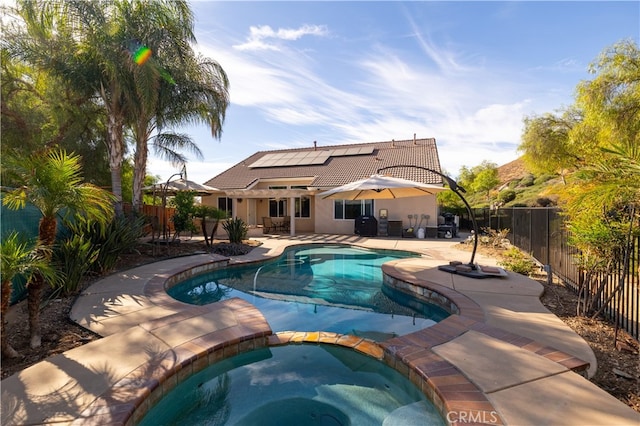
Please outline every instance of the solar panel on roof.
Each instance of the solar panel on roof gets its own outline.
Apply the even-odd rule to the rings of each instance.
[[[334,149],[331,155],[336,157],[343,156],[351,156],[356,155],[371,154],[374,150],[374,146],[370,145],[372,146],[358,147],[342,148]]]
[[[271,153],[267,154],[248,166],[251,168],[274,167],[298,165],[311,165],[324,164],[330,156],[331,151],[321,151],[292,152],[282,153]]]
[[[372,145],[359,147],[338,148],[331,150],[317,150],[269,153],[267,154],[248,166],[250,168],[273,167],[300,165],[318,165],[323,164],[331,157],[336,157],[360,155],[373,153],[375,147]]]

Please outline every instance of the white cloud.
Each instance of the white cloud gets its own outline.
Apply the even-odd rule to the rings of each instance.
[[[243,141],[251,151],[297,147],[315,140],[321,145],[401,139],[432,137],[436,138],[442,165],[449,173],[456,174],[462,165],[473,166],[487,160],[502,164],[515,159],[522,129],[522,119],[547,96],[534,85],[518,81],[516,71],[504,68],[492,69],[485,64],[471,65],[460,59],[463,55],[439,46],[427,37],[415,34],[428,59],[409,55],[377,42],[366,48],[350,51],[351,56],[343,56],[336,50],[329,68],[320,63],[318,58],[293,49],[238,49],[238,45],[222,45],[219,40],[208,39],[203,46],[203,53],[218,60],[230,77],[232,104],[241,105],[256,113],[256,128],[262,128],[267,122],[283,129],[283,134],[260,133],[255,140]],[[253,27],[247,41],[275,46],[276,40],[296,40],[307,34],[324,35],[326,30],[301,27],[297,30],[273,30],[270,26]],[[205,180],[216,175],[209,167]],[[242,159],[236,158],[234,164]]]
[[[324,36],[328,34],[328,30],[326,26],[318,25],[304,25],[297,29],[281,28],[277,30],[273,30],[269,25],[264,25],[260,26],[251,26],[249,35],[245,43],[232,46],[236,49],[253,51],[254,50],[281,50],[277,44],[270,43],[269,41],[276,40],[295,41],[307,35],[318,36]]]

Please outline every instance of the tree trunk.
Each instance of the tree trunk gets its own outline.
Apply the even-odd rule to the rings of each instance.
[[[30,335],[30,347],[33,349],[40,347],[42,338],[40,318],[40,307],[42,299],[42,292],[44,285],[44,279],[40,274],[36,273],[28,285],[28,295],[27,299],[28,305],[29,325]]]
[[[219,219],[215,219],[210,238],[211,243],[213,246],[214,237],[217,231],[219,224]]]
[[[123,128],[124,118],[121,113],[120,109],[116,106],[111,106],[108,111],[107,134],[109,157],[109,163],[111,174],[112,188],[112,192],[116,199],[114,206],[115,213],[117,217],[123,217],[122,192],[122,165],[124,157],[124,143]]]
[[[206,216],[202,216],[201,219],[201,227],[204,237],[206,246],[209,247],[212,245],[212,240],[210,244],[206,228]]]
[[[148,155],[148,147],[146,143],[139,143],[137,145],[134,160],[133,185],[133,199],[132,197],[133,210],[139,214],[142,210],[142,194],[145,176],[146,174],[146,166]]]
[[[1,297],[0,327],[1,351],[2,357],[11,358],[15,358],[19,356],[19,353],[9,345],[6,329],[6,314],[8,311],[11,293],[11,281],[6,281],[2,280]]]
[[[28,303],[29,324],[30,336],[30,348],[37,348],[41,346],[41,340],[40,307],[42,300],[42,295],[45,281],[41,274],[35,274],[32,279],[27,285],[28,295],[27,299]],[[39,238],[43,245],[50,247],[54,245],[57,227],[57,221],[55,216],[45,216],[40,220],[39,229]],[[47,254],[47,258],[50,259],[51,255]]]

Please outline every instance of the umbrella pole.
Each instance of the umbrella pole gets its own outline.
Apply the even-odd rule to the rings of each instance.
[[[168,189],[171,179],[177,176],[183,177],[183,172],[186,176],[186,169],[184,166],[180,173],[175,173],[170,176],[163,188],[162,198],[163,216],[163,238],[165,243],[168,244],[169,242],[167,232],[168,225],[167,224],[166,200]]]
[[[470,206],[464,197],[461,192],[467,192],[464,188],[458,185],[457,182],[448,176],[442,173],[432,169],[420,166],[412,165],[394,165],[378,169],[377,173],[380,174],[382,171],[394,168],[415,168],[427,171],[436,174],[445,179],[450,188],[463,202],[471,218],[473,226],[474,236],[474,243],[471,258],[468,265],[471,269],[469,276],[476,277],[477,271],[477,267],[474,262],[476,253],[479,233],[477,222],[474,214]],[[458,272],[453,266],[453,270],[447,265],[441,269],[451,272]]]

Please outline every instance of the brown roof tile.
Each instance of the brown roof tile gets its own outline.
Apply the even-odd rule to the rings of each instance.
[[[257,152],[244,160],[206,182],[205,184],[220,189],[244,189],[261,179],[273,179],[307,177],[311,179],[310,187],[330,188],[368,177],[384,167],[396,165],[415,165],[441,171],[435,138],[422,139],[355,144],[311,147],[307,148],[266,151]],[[366,146],[374,146],[373,152],[369,154],[331,157],[322,165],[278,166],[274,167],[249,167],[265,155],[274,153],[301,152],[317,150],[325,150]],[[441,176],[413,167],[388,169],[385,174],[430,184],[442,183]]]

